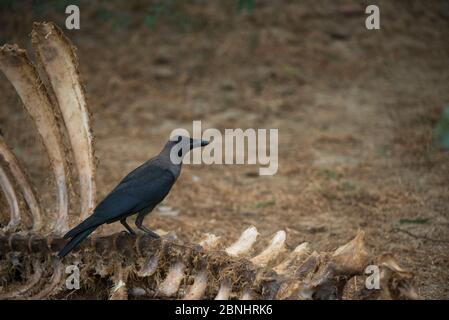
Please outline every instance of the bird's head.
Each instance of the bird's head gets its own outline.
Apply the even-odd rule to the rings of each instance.
[[[177,164],[181,163],[184,156],[191,150],[197,147],[202,147],[208,145],[210,141],[199,139],[195,139],[188,137],[180,135],[175,135],[170,138],[166,145],[164,149],[170,152],[170,158],[173,164]]]

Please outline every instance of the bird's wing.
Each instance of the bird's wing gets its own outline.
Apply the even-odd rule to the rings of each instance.
[[[157,157],[151,159],[146,161],[142,164],[133,170],[129,173],[121,180],[119,184],[121,184],[131,180],[135,178],[140,176],[143,172],[144,173],[149,166],[154,166],[157,161]]]
[[[174,176],[169,170],[153,165],[149,165],[140,170],[137,175],[135,170],[132,176],[125,177],[121,182],[96,208],[94,212],[94,216],[103,218],[104,222],[117,220],[120,218],[139,211],[150,206],[154,206],[163,200],[170,190],[175,180]]]

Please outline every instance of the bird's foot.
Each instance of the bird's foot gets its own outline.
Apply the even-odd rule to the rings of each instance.
[[[147,235],[148,235],[156,239],[160,239],[160,236],[158,234],[151,230],[143,226],[139,226],[141,227],[137,227],[141,230]]]

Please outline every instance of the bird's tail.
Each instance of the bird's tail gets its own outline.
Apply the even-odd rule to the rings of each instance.
[[[93,227],[88,229],[87,229],[79,233],[70,240],[65,246],[58,254],[59,257],[62,258],[75,248],[78,244],[92,233],[96,228],[97,227]]]
[[[69,231],[64,235],[64,239],[67,239],[76,237],[76,236],[84,231],[93,227],[96,227],[103,223],[104,221],[93,215],[83,221],[78,225]]]

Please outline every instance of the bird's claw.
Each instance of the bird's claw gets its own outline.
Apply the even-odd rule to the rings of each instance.
[[[158,234],[151,230],[143,226],[140,226],[139,229],[146,235],[150,236],[155,239],[159,239],[161,238]]]
[[[150,230],[146,230],[148,231],[144,231],[145,234],[150,236],[155,239],[160,239],[161,237],[156,233]]]

